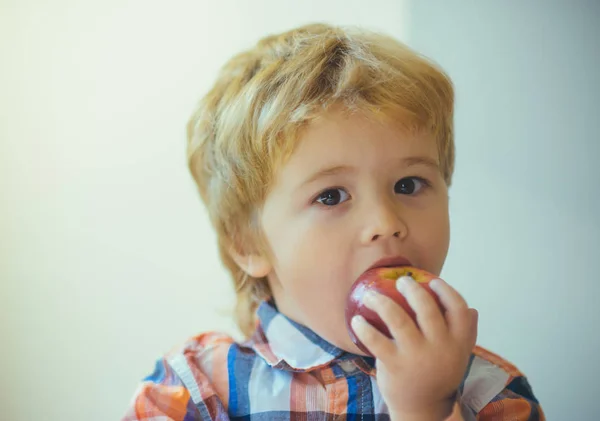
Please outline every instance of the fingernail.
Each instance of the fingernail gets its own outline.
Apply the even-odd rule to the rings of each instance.
[[[435,278],[429,283],[430,287],[434,290],[436,290],[440,287],[441,287],[444,281],[443,280],[439,278]]]
[[[365,318],[359,315],[357,315],[352,318],[351,323],[352,328],[355,329],[359,328],[365,324],[366,323]]]
[[[405,290],[407,287],[416,282],[412,277],[408,276],[402,276],[397,280],[396,285],[397,289],[401,291],[401,292]]]
[[[473,327],[476,328],[478,323],[479,315],[478,311],[475,309],[471,309],[472,319]]]
[[[373,291],[368,291],[365,295],[363,299],[363,302],[366,306],[371,308],[376,306],[377,304],[378,299],[377,294]]]

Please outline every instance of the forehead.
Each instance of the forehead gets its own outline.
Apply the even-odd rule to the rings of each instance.
[[[326,113],[312,121],[301,132],[295,149],[282,169],[285,171],[302,172],[328,166],[343,165],[350,165],[370,169],[374,169],[392,165],[400,160],[416,157],[428,158],[439,164],[437,145],[432,135],[424,131],[409,130],[402,124],[391,118],[383,120],[376,120],[360,113],[348,113],[337,110]]]

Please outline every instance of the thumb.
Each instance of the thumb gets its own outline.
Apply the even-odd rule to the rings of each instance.
[[[476,344],[478,332],[478,324],[479,314],[477,310],[475,309],[469,309],[469,311],[471,315],[471,328],[470,335],[472,348]]]

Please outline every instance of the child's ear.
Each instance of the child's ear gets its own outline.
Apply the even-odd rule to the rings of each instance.
[[[254,278],[264,278],[271,272],[272,266],[269,260],[263,256],[255,254],[243,254],[234,250],[230,250],[230,255],[239,267],[250,276]]]

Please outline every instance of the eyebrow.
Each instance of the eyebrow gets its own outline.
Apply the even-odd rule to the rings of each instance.
[[[439,170],[441,165],[435,160],[429,157],[421,156],[417,156],[415,157],[410,157],[402,159],[401,162],[405,166],[409,167],[418,165],[422,165],[430,167],[434,169]]]
[[[311,176],[301,183],[301,186],[304,186],[324,177],[331,176],[343,173],[347,173],[354,172],[356,168],[349,166],[344,165],[336,166],[320,170],[313,174]]]
[[[301,187],[313,182],[321,178],[346,173],[356,172],[355,167],[344,165],[338,165],[332,167],[326,168],[318,171],[301,183]],[[407,167],[409,167],[421,165],[426,166],[438,171],[440,170],[440,166],[437,161],[429,157],[421,156],[416,156],[414,157],[410,157],[404,158],[399,161],[400,165]]]

